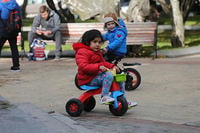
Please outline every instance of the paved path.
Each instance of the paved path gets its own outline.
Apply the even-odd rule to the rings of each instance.
[[[103,132],[102,127],[108,124],[104,121],[112,122],[113,127],[118,127],[120,132],[120,124],[113,124],[117,121],[126,123],[130,122],[133,124],[128,124],[131,128],[134,124],[133,128],[144,129],[141,127],[145,127],[147,133],[152,130],[159,131],[159,128],[155,125],[163,125],[162,132],[166,130],[170,132],[171,128],[169,127],[176,127],[174,132],[180,132],[184,131],[189,133],[193,132],[195,133],[200,131],[200,99],[199,101],[200,93],[200,79],[199,75],[200,71],[200,56],[196,55],[197,56],[190,56],[182,58],[172,58],[168,59],[166,58],[153,60],[150,58],[126,58],[121,62],[139,62],[143,65],[136,68],[141,74],[142,78],[141,86],[134,91],[127,92],[128,99],[138,101],[138,106],[127,112],[127,114],[122,117],[114,117],[109,111],[108,107],[99,104],[99,96],[96,96],[97,105],[93,111],[89,113],[83,112],[82,116],[77,118],[70,118],[89,128],[95,123],[97,131]],[[49,60],[42,62],[30,62],[25,59],[21,62],[21,67],[22,71],[18,73],[9,71],[11,64],[11,58],[2,58],[0,61],[0,95],[7,99],[14,104],[23,103],[30,103],[35,105],[47,112],[54,111],[68,116],[65,111],[64,107],[67,100],[74,97],[78,97],[82,92],[77,89],[74,85],[74,76],[76,72],[76,66],[74,58],[64,58],[59,61]],[[114,129],[107,130],[108,131],[114,132]],[[140,126],[136,124],[138,122],[142,124]],[[148,128],[149,125],[152,128]]]

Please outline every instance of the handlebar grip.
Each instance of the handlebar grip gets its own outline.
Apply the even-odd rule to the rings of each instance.
[[[124,66],[132,66],[137,65],[141,65],[141,63],[123,63]]]

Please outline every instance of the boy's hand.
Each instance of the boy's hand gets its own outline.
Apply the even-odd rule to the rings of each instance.
[[[99,69],[103,72],[107,71],[109,69],[104,66],[100,66]]]
[[[107,53],[109,51],[105,48],[103,48],[102,51],[103,54]]]

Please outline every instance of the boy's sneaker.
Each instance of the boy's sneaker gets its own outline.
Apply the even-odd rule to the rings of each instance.
[[[13,66],[9,69],[12,71],[19,72],[20,70],[20,68],[19,67],[15,67]]]
[[[131,108],[137,105],[137,102],[131,101],[127,101],[128,103],[128,108]]]
[[[113,102],[115,99],[109,96],[103,96],[100,101],[101,104],[106,104],[110,102]]]

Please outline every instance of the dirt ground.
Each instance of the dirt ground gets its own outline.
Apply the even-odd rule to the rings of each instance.
[[[124,62],[138,62],[143,64],[135,68],[140,72],[142,79],[141,85],[136,90],[127,92],[127,96],[129,100],[134,100],[139,103],[134,109],[128,110],[127,114],[122,117],[125,119],[132,119],[130,118],[166,122],[170,122],[179,124],[190,123],[196,123],[200,122],[200,99],[199,101],[200,93],[200,63],[199,56],[190,56],[192,57],[161,59],[152,60],[151,58],[127,58],[121,61]],[[64,108],[67,101],[71,98],[76,98],[83,92],[77,89],[74,84],[74,76],[76,72],[76,66],[74,58],[63,58],[58,61],[50,60],[38,62],[31,62],[26,59],[21,60],[21,72],[11,72],[9,69],[11,65],[11,58],[0,58],[0,95],[8,100],[12,103],[31,103],[46,111],[56,111],[67,115]],[[97,103],[96,107],[92,112],[83,114],[86,116],[112,117],[107,106],[99,104],[99,95],[95,96]]]

